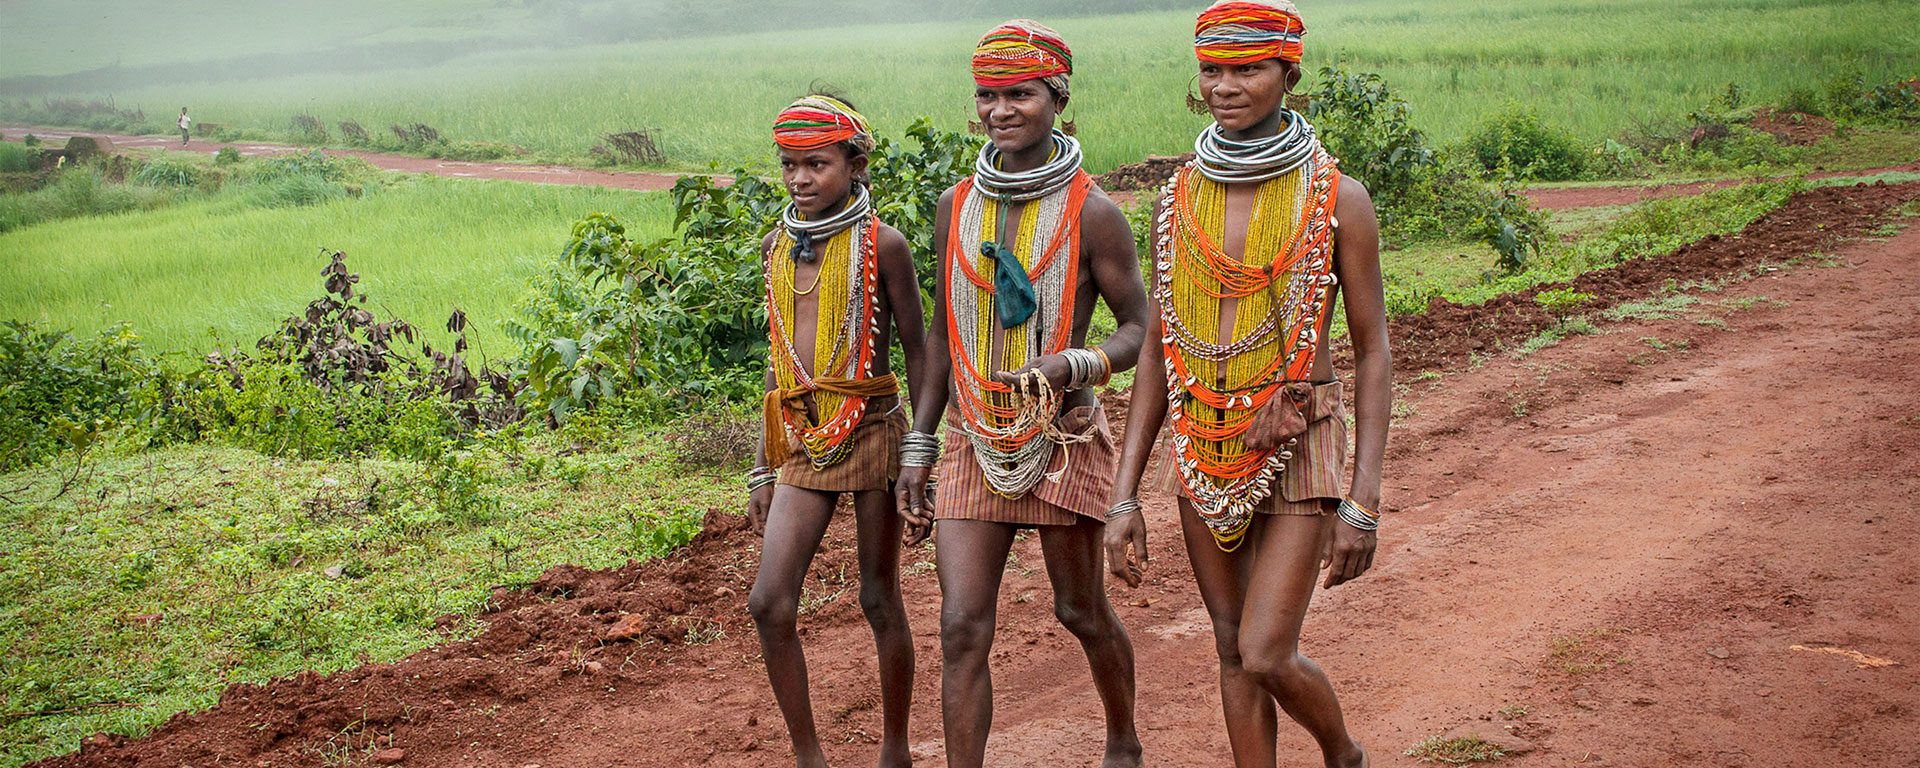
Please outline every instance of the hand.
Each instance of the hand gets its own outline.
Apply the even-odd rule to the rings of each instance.
[[[1137,588],[1141,583],[1148,558],[1146,546],[1146,527],[1143,513],[1138,510],[1105,522],[1104,541],[1109,571],[1112,575],[1124,582],[1131,588]]]
[[[1322,587],[1330,589],[1357,578],[1370,569],[1377,542],[1376,532],[1363,531],[1345,523],[1336,517],[1331,524],[1334,529],[1322,557],[1322,565],[1328,571]]]
[[[1057,354],[1048,354],[1031,359],[1017,371],[998,371],[993,374],[994,381],[1019,389],[1023,389],[1029,394],[1038,394],[1033,387],[1023,387],[1022,377],[1029,371],[1038,370],[1047,380],[1056,394],[1064,393],[1067,389],[1071,372],[1065,356]]]
[[[896,510],[903,520],[902,541],[908,548],[915,547],[927,539],[931,532],[933,523],[932,504],[926,495],[927,481],[931,471],[931,467],[903,467],[896,483]]]
[[[754,533],[759,536],[764,536],[767,521],[774,494],[774,485],[770,484],[751,491],[747,511],[751,527]]]

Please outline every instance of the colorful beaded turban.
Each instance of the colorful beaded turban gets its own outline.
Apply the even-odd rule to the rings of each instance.
[[[1305,26],[1295,6],[1286,0],[1263,2],[1244,0],[1225,0],[1215,3],[1199,15],[1195,29],[1195,46],[1197,58],[1204,62],[1226,66],[1243,64],[1274,57],[1299,64],[1302,57]]]
[[[1016,19],[1005,23],[988,32],[980,41],[975,50],[972,67],[976,84],[988,87],[1000,87],[1035,79],[1041,80],[1061,96],[1066,96],[1072,68],[1072,51],[1057,32],[1035,21]]]
[[[822,95],[811,95],[798,100],[781,112],[776,119],[773,129],[775,143],[782,148],[799,151],[813,150],[845,142],[862,152],[871,152],[875,144],[866,119],[849,105],[838,99]]]

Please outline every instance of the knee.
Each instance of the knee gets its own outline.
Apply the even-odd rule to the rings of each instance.
[[[1267,681],[1270,686],[1281,690],[1292,689],[1306,677],[1305,661],[1293,647],[1268,646],[1270,647],[1241,648],[1241,667],[1248,673]]]
[[[1055,617],[1072,634],[1083,641],[1110,633],[1112,626],[1118,622],[1113,621],[1108,606],[1096,601],[1057,601],[1055,605]]]
[[[863,583],[859,593],[859,602],[864,615],[875,628],[890,627],[904,622],[905,614],[897,584],[889,585],[871,585]]]
[[[796,624],[798,608],[798,597],[757,583],[749,595],[748,609],[755,623],[762,631],[790,628]]]
[[[1223,673],[1236,673],[1245,671],[1238,640],[1239,628],[1237,623],[1216,621],[1214,623],[1214,637],[1217,653]]]
[[[941,616],[941,633],[943,653],[946,657],[955,659],[975,657],[983,658],[991,645],[994,632],[995,617],[992,612],[961,609],[943,609]]]

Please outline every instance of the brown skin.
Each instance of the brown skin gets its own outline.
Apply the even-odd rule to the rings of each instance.
[[[1298,651],[1299,634],[1320,568],[1326,571],[1321,587],[1333,588],[1359,577],[1371,567],[1377,537],[1338,521],[1330,501],[1322,516],[1255,515],[1246,544],[1234,554],[1221,551],[1187,499],[1179,500],[1185,544],[1213,627],[1221,666],[1223,705],[1236,765],[1242,768],[1275,766],[1277,730],[1276,704],[1315,737],[1328,767],[1364,766],[1365,754],[1347,732],[1338,702],[1324,674]],[[1391,406],[1391,372],[1375,211],[1363,183],[1343,175],[1336,204],[1335,273],[1339,281],[1329,302],[1342,293],[1355,357],[1355,469],[1349,496],[1371,509],[1379,508],[1382,463]],[[1279,106],[1300,75],[1298,66],[1273,58],[1236,67],[1201,64],[1201,92],[1228,137],[1243,140],[1274,135],[1281,126]],[[1134,497],[1169,407],[1162,347],[1151,343],[1143,352],[1135,382],[1114,500]],[[1104,540],[1111,574],[1134,588],[1146,569],[1146,524],[1137,512],[1109,522]],[[1227,191],[1226,251],[1242,259],[1256,185],[1246,184]],[[1320,345],[1310,376],[1315,381],[1333,381],[1329,318],[1320,328]],[[1222,340],[1230,337],[1235,300],[1222,306]],[[1149,337],[1159,339],[1161,318],[1155,312]]]
[[[1015,526],[980,521],[948,520],[939,524],[937,562],[942,595],[943,715],[948,765],[972,768],[983,764],[992,714],[992,690],[988,658],[995,629],[998,592]],[[1103,768],[1140,765],[1141,749],[1134,723],[1134,664],[1132,648],[1101,584],[1103,524],[1088,519],[1069,526],[1041,526],[1039,532],[1058,619],[1084,646],[1107,723]],[[1071,344],[1083,347],[1096,296],[1105,301],[1118,322],[1118,329],[1100,345],[1118,372],[1133,367],[1144,337],[1148,306],[1126,215],[1098,189],[1083,204],[1079,275]],[[978,114],[1011,170],[1032,169],[1048,160],[1052,127],[1066,102],[1037,80],[976,91]],[[916,389],[915,429],[937,435],[949,402],[952,371],[946,329],[948,286],[944,272],[938,276],[937,307],[925,359],[924,387]],[[925,494],[929,468],[904,468],[895,500],[911,547],[924,540],[933,528],[932,507]],[[1019,371],[994,373],[998,380],[1011,384],[1026,370],[1038,369],[1058,391],[1064,391],[1070,371],[1063,356],[1045,355],[1031,361]],[[936,222],[936,253],[945,254],[954,191],[942,195]],[[1090,390],[1071,392],[1063,409],[1099,404]],[[1019,208],[1008,211],[1008,240],[1019,219]]]
[[[747,512],[755,531],[764,535],[760,566],[749,600],[775,696],[792,737],[796,765],[808,768],[825,765],[811,707],[806,665],[795,626],[802,583],[837,504],[839,494],[781,485],[764,487],[751,494]],[[892,488],[854,493],[860,578],[860,603],[874,633],[880,667],[883,731],[878,765],[884,768],[911,766],[907,732],[915,657],[900,588],[898,568],[902,538],[900,518],[892,511]],[[877,249],[881,327],[876,341],[874,376],[890,374],[890,336],[896,329],[907,360],[909,392],[918,391],[924,337],[920,294],[906,240],[897,230],[883,224],[879,229]],[[842,209],[851,194],[854,177],[866,170],[867,158],[838,145],[810,151],[781,150],[782,180],[801,211],[810,217]],[[795,349],[813,350],[817,332],[818,292],[796,298]],[[797,264],[796,284],[812,285],[821,264]],[[769,391],[777,385],[770,367],[765,382]],[[803,352],[802,362],[812,374],[813,359]],[[764,444],[757,452],[758,465],[766,465]],[[763,242],[763,253],[773,245],[772,233]],[[786,253],[773,253],[770,258],[790,258]]]

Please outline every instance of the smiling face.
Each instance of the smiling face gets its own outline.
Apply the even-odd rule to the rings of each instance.
[[[867,155],[854,153],[843,143],[811,150],[780,149],[780,160],[783,184],[799,212],[810,219],[818,218],[850,196],[855,178],[865,170],[868,160]]]
[[[1228,132],[1243,132],[1275,117],[1287,93],[1300,79],[1298,65],[1276,58],[1271,58],[1231,66],[1202,61],[1198,81],[1201,94],[1215,122]]]
[[[1012,154],[1050,140],[1056,118],[1065,107],[1065,100],[1056,98],[1052,89],[1039,80],[1028,80],[1004,86],[976,86],[976,104],[979,120],[985,126],[988,139],[1003,153]]]

